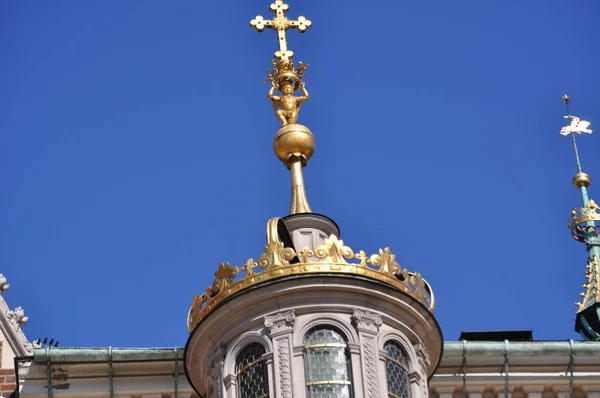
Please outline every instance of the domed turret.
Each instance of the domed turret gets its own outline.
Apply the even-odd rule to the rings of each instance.
[[[292,174],[292,194],[289,216],[271,218],[267,223],[267,242],[262,254],[239,265],[220,262],[213,283],[202,294],[194,297],[187,321],[190,334],[185,351],[185,368],[190,383],[201,397],[256,397],[271,396],[280,398],[303,397],[368,397],[395,396],[405,398],[428,398],[428,380],[433,374],[441,358],[443,343],[441,331],[433,315],[435,304],[433,291],[421,274],[402,268],[388,246],[372,254],[351,248],[341,239],[338,225],[326,216],[312,212],[309,206],[302,171],[315,151],[315,139],[309,128],[298,123],[300,106],[310,98],[303,80],[307,64],[292,62],[293,52],[288,49],[285,35],[286,29],[297,28],[302,32],[312,25],[304,16],[293,22],[284,15],[290,7],[282,1],[275,1],[270,8],[277,15],[271,21],[258,16],[250,22],[258,31],[271,27],[277,31],[280,44],[267,79],[272,84],[267,96],[281,125],[275,136],[273,147],[276,155]]]

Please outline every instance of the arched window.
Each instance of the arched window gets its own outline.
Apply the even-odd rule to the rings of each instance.
[[[352,398],[351,372],[349,357],[347,351],[347,345],[346,341],[342,335],[334,330],[329,328],[320,327],[311,331],[307,336],[305,342],[305,372],[308,398]]]
[[[393,342],[387,342],[384,347],[385,353],[386,373],[388,397],[399,398],[411,398],[411,391],[408,373],[408,360],[405,351],[397,344]]]
[[[238,393],[238,398],[258,398],[269,397],[268,376],[267,367],[264,359],[265,349],[261,344],[253,343],[244,348],[237,357],[236,364],[237,383]]]

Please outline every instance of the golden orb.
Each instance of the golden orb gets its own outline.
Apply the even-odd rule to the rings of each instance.
[[[580,172],[575,175],[573,179],[573,185],[579,190],[582,186],[589,187],[591,180],[590,176],[586,173]]]
[[[304,166],[306,163],[313,153],[315,148],[315,141],[312,132],[305,126],[298,124],[288,124],[279,129],[276,135],[273,146],[275,152],[278,158],[287,166],[289,161],[293,156],[299,158]]]

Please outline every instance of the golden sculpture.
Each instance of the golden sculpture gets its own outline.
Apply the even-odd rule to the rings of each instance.
[[[376,254],[368,255],[362,250],[356,252],[345,244],[334,235],[324,240],[323,244],[311,249],[307,247],[297,250],[285,246],[278,235],[276,226],[280,218],[273,218],[267,222],[267,245],[264,252],[257,260],[249,259],[240,267],[226,263],[220,263],[213,282],[202,295],[194,296],[192,306],[188,314],[188,330],[190,331],[220,304],[232,296],[249,288],[282,278],[302,275],[329,274],[342,274],[358,276],[377,281],[408,295],[424,305],[432,313],[435,309],[435,298],[431,286],[421,275],[402,268],[389,248],[381,249]]]
[[[271,87],[267,94],[278,119],[282,125],[275,137],[273,147],[277,156],[291,172],[292,178],[292,197],[289,214],[311,213],[306,194],[302,170],[313,153],[315,146],[315,141],[311,131],[307,127],[297,123],[301,104],[309,99],[309,94],[304,84],[305,70],[310,65],[299,62],[295,64],[292,60],[294,54],[287,46],[286,30],[296,28],[302,33],[312,26],[312,22],[301,15],[297,20],[290,20],[284,14],[290,7],[281,0],[277,0],[269,6],[276,15],[272,20],[268,20],[259,15],[250,21],[250,26],[261,32],[266,28],[277,30],[279,50],[274,53],[274,59],[265,82],[271,82]],[[293,96],[296,90],[302,91],[302,96]],[[276,90],[281,92],[281,96],[275,95]]]
[[[301,104],[309,99],[309,95],[306,89],[303,81],[299,80],[297,84],[295,84],[291,79],[283,78],[279,84],[276,80],[272,81],[272,86],[268,93],[268,97],[273,103],[273,108],[276,112],[277,118],[281,121],[283,126],[290,124],[296,124],[298,120],[298,114]],[[296,90],[296,86],[302,91],[303,96],[295,96],[293,95]],[[274,92],[277,88],[284,96],[275,96]]]
[[[578,226],[591,221],[600,221],[600,206],[592,199],[590,199],[585,207],[577,209],[578,208],[573,208],[570,219],[569,217],[568,227],[573,230]]]
[[[271,4],[270,9],[277,14],[273,20],[265,20],[260,14],[250,21],[250,25],[260,32],[265,28],[271,28],[277,31],[278,35],[279,50],[275,52],[274,68],[270,71],[267,80],[271,80],[272,86],[267,96],[272,102],[278,118],[284,125],[297,123],[301,103],[306,101],[310,98],[302,80],[304,70],[308,65],[300,63],[297,71],[291,59],[295,53],[287,48],[286,29],[296,28],[301,32],[306,31],[313,23],[302,16],[298,17],[298,20],[290,20],[284,14],[290,7],[282,1],[278,0]],[[302,91],[303,96],[294,97],[293,93],[298,89]],[[273,95],[276,88],[282,93],[282,97]]]
[[[293,52],[287,49],[286,30],[292,28],[296,28],[302,33],[312,26],[312,22],[303,16],[298,17],[298,20],[290,20],[285,16],[285,12],[289,9],[289,5],[280,0],[278,0],[270,5],[270,10],[276,13],[276,17],[272,20],[265,20],[260,14],[251,20],[250,25],[255,28],[258,32],[262,32],[264,28],[271,28],[277,31],[278,35],[279,50],[275,54],[275,58],[282,60],[288,60],[293,57]]]

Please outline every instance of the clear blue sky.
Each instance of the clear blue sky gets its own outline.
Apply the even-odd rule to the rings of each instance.
[[[256,33],[247,24],[257,13],[268,17],[270,0],[89,2],[73,1],[4,2],[0,15],[0,176],[3,189],[0,201],[0,270],[13,286],[4,296],[11,306],[23,306],[31,321],[23,328],[30,339],[46,336],[58,338],[63,346],[182,346],[187,339],[186,315],[194,294],[204,292],[221,260],[239,264],[262,253],[267,219],[288,214],[290,176],[270,149],[278,124],[266,96],[265,73],[277,44],[274,32]],[[566,224],[571,209],[581,201],[570,182],[575,170],[570,138],[558,135],[565,112],[560,96],[570,93],[573,113],[590,121],[600,134],[600,36],[597,25],[600,8],[598,0],[406,1],[290,1],[290,16],[306,15],[314,25],[304,36],[292,31],[288,40],[297,60],[310,63],[306,85],[313,98],[303,106],[300,121],[313,129],[318,147],[305,172],[311,208],[338,221],[346,244],[370,252],[389,245],[403,267],[422,273],[435,288],[438,304],[436,315],[448,340],[456,340],[462,330],[533,329],[536,339],[578,338],[573,331],[574,305],[584,281],[585,248],[571,239]],[[600,138],[597,134],[580,138],[584,170],[600,182]],[[591,185],[592,196],[600,200],[600,183]]]

